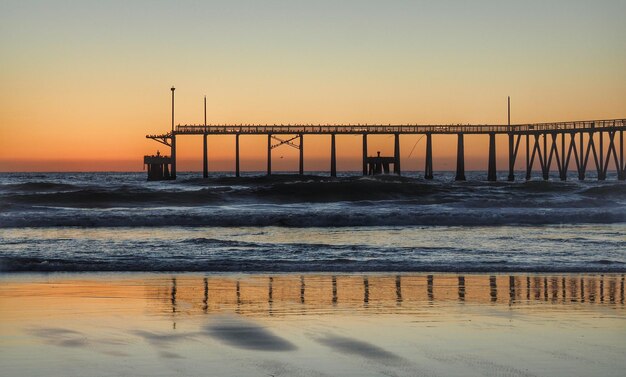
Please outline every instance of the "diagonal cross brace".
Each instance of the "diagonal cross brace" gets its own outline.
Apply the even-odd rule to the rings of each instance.
[[[292,141],[301,137],[300,135],[295,136],[289,139],[284,140],[274,135],[270,135],[272,136],[270,137],[280,142],[277,144],[271,145],[271,149],[274,149],[284,144],[285,144],[299,150],[301,146],[294,143]]]

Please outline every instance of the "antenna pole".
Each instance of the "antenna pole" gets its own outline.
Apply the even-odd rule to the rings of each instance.
[[[510,96],[508,96],[508,124],[509,130],[511,125],[510,120]]]
[[[175,87],[173,86],[171,87],[172,97],[172,112],[171,129],[173,133],[174,131],[174,97]]]
[[[206,109],[206,94],[204,97],[204,122],[203,143],[203,176],[204,178],[208,178],[208,149],[207,138]]]
[[[176,137],[174,129],[174,95],[175,87],[173,86],[171,87],[172,97],[172,113],[171,136],[171,166],[170,179],[176,179]]]

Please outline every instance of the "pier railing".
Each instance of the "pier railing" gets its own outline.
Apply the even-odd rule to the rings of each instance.
[[[464,125],[460,124],[454,125],[394,125],[390,124],[386,125],[378,124],[373,125],[349,124],[318,125],[306,124],[274,124],[270,125],[244,124],[237,125],[231,124],[199,125],[193,124],[177,125],[174,133],[184,135],[221,134],[388,134],[392,133],[405,134],[481,134],[536,133],[574,131],[606,131],[617,130],[626,128],[626,119],[612,119],[608,120],[574,121],[564,122],[519,124],[511,125]]]

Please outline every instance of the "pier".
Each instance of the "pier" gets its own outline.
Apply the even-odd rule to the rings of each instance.
[[[626,180],[626,171],[624,163],[624,132],[626,128],[626,119],[592,120],[544,123],[510,124],[510,102],[508,124],[460,125],[377,124],[373,125],[349,124],[318,125],[306,124],[271,125],[249,124],[206,124],[206,97],[204,124],[174,124],[174,89],[172,86],[172,123],[170,132],[162,134],[150,134],[145,137],[170,147],[169,164],[165,165],[169,172],[169,179],[176,179],[176,138],[184,136],[203,136],[203,177],[208,177],[207,137],[214,135],[232,135],[235,139],[235,176],[240,177],[239,150],[240,136],[263,135],[267,137],[267,174],[272,175],[272,150],[282,146],[299,149],[299,174],[304,175],[304,138],[308,135],[328,135],[330,139],[330,176],[337,177],[336,139],[337,135],[362,135],[362,147],[363,175],[371,174],[376,163],[376,157],[368,157],[368,135],[394,135],[394,157],[380,157],[380,164],[393,165],[393,174],[401,175],[400,160],[400,135],[424,135],[426,139],[424,179],[434,179],[433,164],[434,135],[457,135],[457,159],[455,180],[465,181],[464,135],[483,135],[489,138],[488,159],[486,179],[490,181],[497,181],[496,146],[496,137],[503,137],[508,139],[508,181],[515,181],[515,167],[519,157],[521,140],[525,140],[525,180],[533,178],[533,167],[538,160],[541,177],[548,181],[550,172],[555,166],[561,180],[567,180],[569,168],[575,168],[579,180],[584,180],[590,168],[594,168],[598,180],[605,180],[612,162],[619,180]]]

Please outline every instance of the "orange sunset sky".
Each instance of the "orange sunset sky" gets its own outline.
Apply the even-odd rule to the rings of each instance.
[[[541,1],[201,1],[3,1],[0,7],[0,171],[141,171],[143,154],[170,153],[161,145],[144,138],[146,134],[167,132],[170,127],[170,86],[176,86],[176,123],[203,123],[203,95],[207,97],[209,123],[419,123],[506,123],[506,97],[512,97],[512,123],[621,118],[626,117],[626,2],[561,0]],[[305,136],[305,170],[328,170],[330,141],[328,136]],[[264,170],[266,162],[265,137],[244,135],[241,140],[242,170]],[[234,169],[234,137],[209,137],[210,170]],[[178,142],[178,171],[201,170],[202,137],[179,137]],[[338,169],[360,170],[360,136],[337,136]],[[456,138],[437,135],[434,139],[434,170],[454,170]],[[422,139],[408,157],[419,136],[403,136],[400,144],[403,170],[423,170],[424,144]],[[486,169],[487,136],[466,138],[467,169]],[[297,151],[284,146],[274,151],[273,170],[297,170]],[[369,140],[370,153],[392,154],[393,138],[373,135]],[[505,168],[505,139],[498,140],[499,168]]]

